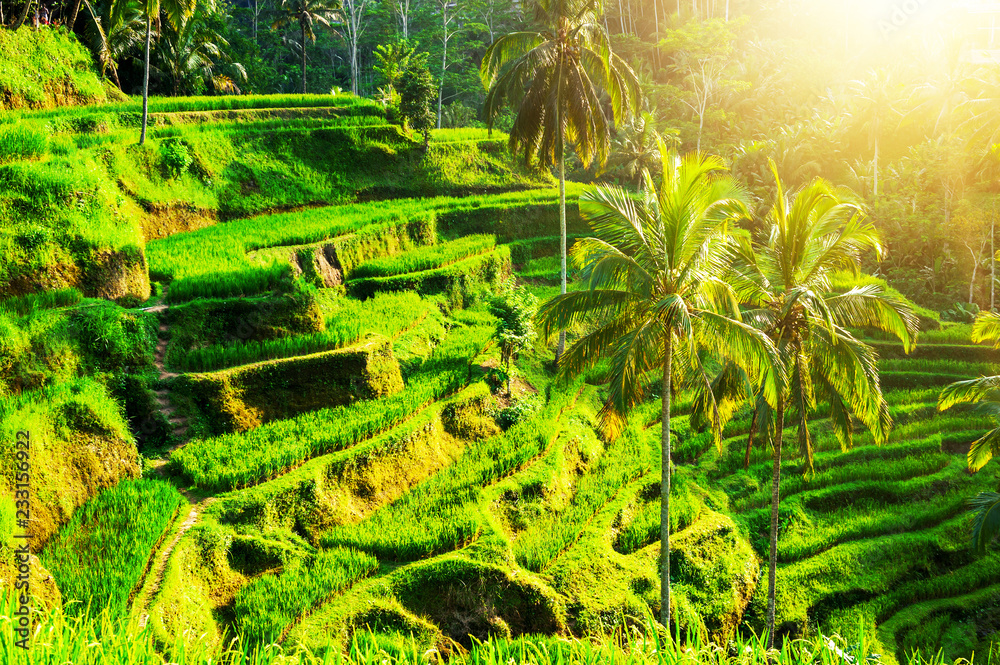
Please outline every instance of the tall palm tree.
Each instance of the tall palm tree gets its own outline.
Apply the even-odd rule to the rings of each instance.
[[[314,24],[330,27],[331,22],[341,20],[340,10],[341,6],[340,0],[282,0],[278,19],[272,25],[272,29],[281,29],[297,25],[301,33],[301,46],[302,94],[306,94],[306,39],[316,42],[316,34],[314,30]]]
[[[575,322],[595,318],[598,327],[572,344],[560,361],[560,374],[577,374],[603,357],[611,357],[610,391],[601,416],[611,436],[620,432],[623,415],[644,399],[646,373],[657,372],[661,382],[662,417],[661,432],[661,623],[670,630],[669,502],[671,479],[671,389],[679,375],[705,381],[698,351],[707,350],[734,361],[763,383],[762,393],[776,401],[781,381],[774,346],[765,334],[742,322],[734,290],[720,277],[733,258],[727,223],[746,214],[742,190],[729,178],[719,174],[725,169],[720,159],[692,154],[680,159],[660,142],[662,175],[658,188],[647,171],[639,198],[615,185],[590,189],[580,198],[580,208],[596,237],[576,242],[573,256],[582,266],[583,290],[554,297],[540,308],[538,318],[542,333],[548,335]]]
[[[144,55],[142,126],[139,144],[143,145],[146,139],[148,120],[148,91],[151,45],[154,19],[159,22],[161,13],[165,13],[169,22],[176,27],[193,14],[197,4],[197,0],[142,0],[142,8],[146,23]],[[126,20],[126,16],[130,8],[131,0],[114,0],[111,13],[111,24],[109,32]],[[210,8],[213,4],[212,0],[206,0],[206,8]]]
[[[841,293],[833,292],[831,278],[836,271],[858,272],[859,261],[867,250],[881,254],[882,249],[877,230],[866,218],[861,204],[850,192],[836,189],[819,177],[795,194],[785,194],[774,162],[770,164],[777,188],[773,205],[765,221],[764,241],[754,246],[744,238],[740,244],[741,261],[731,278],[742,301],[751,307],[744,315],[771,338],[778,350],[788,378],[787,389],[772,410],[770,401],[758,400],[754,418],[756,429],[773,441],[773,464],[767,628],[769,647],[774,637],[779,494],[782,452],[782,435],[787,407],[794,407],[801,453],[811,471],[813,451],[806,420],[818,397],[830,403],[833,430],[844,448],[851,446],[855,418],[871,431],[877,443],[884,442],[892,422],[880,388],[874,350],[853,336],[847,328],[875,328],[899,336],[908,352],[917,329],[917,319],[907,302],[886,293],[878,283],[858,286]]]
[[[989,376],[953,383],[944,389],[939,398],[938,408],[942,411],[962,403],[978,403],[986,410],[995,415],[1000,413],[1000,376]],[[973,547],[982,553],[1000,533],[1000,493],[982,492],[970,500],[970,507],[978,513],[973,526]],[[1000,456],[1000,427],[996,427],[971,444],[967,459],[969,468],[974,471],[981,469],[995,456]],[[991,342],[1000,349],[1000,315],[992,312],[983,312],[977,316],[973,329],[972,342]]]
[[[613,124],[622,122],[628,111],[639,112],[641,91],[637,77],[629,65],[612,52],[608,35],[599,19],[602,14],[601,0],[534,0],[534,22],[545,27],[538,32],[517,32],[499,38],[491,44],[483,58],[480,71],[483,84],[488,91],[483,110],[490,130],[498,112],[507,100],[518,110],[509,138],[511,152],[523,153],[527,165],[536,157],[543,167],[558,166],[561,249],[561,294],[567,293],[565,154],[567,146],[572,147],[585,167],[595,160],[603,167],[610,151],[610,137]],[[561,331],[558,352],[561,357],[565,346],[565,335]]]

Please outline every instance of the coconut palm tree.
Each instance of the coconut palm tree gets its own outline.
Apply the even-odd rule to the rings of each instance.
[[[158,23],[161,13],[165,13],[168,20],[175,27],[179,26],[184,20],[192,15],[197,4],[197,0],[142,0],[142,8],[146,23],[144,54],[142,126],[139,144],[144,144],[146,138],[148,121],[148,90],[151,46],[154,18]],[[112,5],[111,18],[111,30],[125,21],[129,10],[130,0],[115,0]],[[207,0],[206,7],[210,9],[212,0]]]
[[[198,75],[217,92],[238,93],[239,89],[232,78],[224,75],[216,75],[215,71],[221,63],[230,63],[234,75],[241,80],[246,80],[246,71],[240,63],[231,63],[227,53],[230,44],[207,21],[207,12],[200,7],[194,14],[183,19],[176,29],[166,31],[160,45],[158,54],[162,71],[172,80],[174,96],[179,95],[186,78],[191,75]]]
[[[565,151],[571,146],[586,167],[595,160],[603,167],[609,154],[612,125],[623,121],[628,111],[639,112],[641,91],[637,77],[629,65],[612,52],[608,35],[599,19],[602,14],[601,0],[534,0],[534,21],[544,29],[536,32],[517,32],[501,37],[492,43],[484,56],[480,71],[483,86],[488,90],[483,112],[491,130],[497,114],[506,101],[518,110],[508,140],[514,154],[523,153],[527,165],[535,158],[544,167],[558,166],[561,246],[561,293],[565,294],[567,285],[566,248]],[[566,336],[561,332],[557,355],[563,354]]]
[[[331,22],[340,21],[341,17],[340,11],[341,5],[340,0],[282,0],[279,17],[272,25],[272,29],[281,29],[297,25],[301,33],[301,44],[302,94],[306,94],[306,39],[316,42],[316,34],[313,26],[317,24],[330,27]]]
[[[583,290],[557,296],[541,306],[538,317],[542,334],[549,335],[574,323],[596,318],[596,328],[576,341],[561,358],[560,374],[576,374],[607,356],[612,366],[608,399],[600,414],[611,437],[620,432],[624,414],[645,399],[645,374],[655,372],[661,383],[662,416],[661,433],[661,623],[670,629],[669,501],[671,478],[671,389],[679,375],[705,380],[698,353],[704,349],[731,360],[762,381],[763,393],[775,400],[781,383],[774,346],[766,335],[741,321],[734,289],[719,277],[731,262],[733,244],[728,234],[728,222],[746,215],[742,190],[720,172],[725,169],[720,159],[692,154],[680,159],[660,142],[662,175],[658,188],[646,170],[643,190],[639,198],[617,185],[589,189],[580,199],[580,209],[596,237],[576,242],[573,258],[582,265]]]
[[[874,349],[853,336],[847,328],[876,328],[898,336],[908,352],[917,330],[917,319],[908,303],[887,293],[879,284],[866,284],[837,293],[831,279],[839,270],[858,274],[858,263],[866,251],[883,252],[876,228],[866,218],[861,202],[848,191],[836,189],[819,177],[794,194],[785,194],[773,160],[770,164],[777,188],[774,203],[764,223],[764,241],[755,245],[744,237],[740,243],[741,260],[730,279],[748,309],[744,315],[771,338],[781,357],[789,382],[774,410],[769,400],[758,400],[754,418],[755,430],[764,433],[764,439],[773,441],[773,462],[767,629],[769,647],[773,643],[779,495],[782,452],[782,432],[788,407],[794,408],[800,451],[811,471],[813,453],[807,419],[818,398],[829,402],[832,428],[844,448],[851,446],[855,419],[871,431],[877,444],[884,441],[892,422],[881,392]]]

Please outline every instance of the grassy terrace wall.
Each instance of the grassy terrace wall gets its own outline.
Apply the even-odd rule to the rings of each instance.
[[[511,272],[509,248],[503,246],[439,268],[385,277],[377,277],[354,280],[347,285],[352,296],[364,299],[380,292],[415,291],[422,295],[448,294],[453,301],[459,304],[472,299],[484,290],[495,286]]]
[[[324,407],[332,407],[394,394],[403,388],[398,364],[393,355],[390,340],[373,336],[358,346],[290,359],[261,363],[215,373],[185,375],[178,390],[189,397],[205,419],[208,430],[216,434],[247,431],[269,421]]]

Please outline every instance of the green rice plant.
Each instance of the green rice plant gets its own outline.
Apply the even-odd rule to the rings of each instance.
[[[946,575],[919,577],[905,582],[896,586],[885,594],[881,594],[850,608],[834,612],[828,622],[835,630],[842,629],[862,617],[872,623],[881,623],[900,610],[930,600],[960,595],[971,589],[977,589],[1000,583],[1000,553],[992,552],[952,571]]]
[[[128,620],[112,617],[105,611],[92,618],[67,615],[59,609],[32,609],[32,622],[37,628],[28,651],[19,649],[13,632],[15,605],[11,594],[0,593],[0,660],[11,665],[40,665],[52,663],[72,663],[76,665],[163,665],[168,662],[180,665],[423,665],[438,655],[438,651],[410,635],[393,635],[356,629],[342,646],[332,639],[325,647],[314,652],[301,645],[251,644],[237,638],[213,648],[201,637],[188,644],[181,640],[158,651],[151,625],[141,628]],[[474,639],[469,651],[453,651],[448,661],[456,665],[589,665],[606,662],[621,665],[848,665],[862,661],[874,665],[882,661],[872,634],[856,624],[842,633],[848,637],[817,635],[807,638],[784,640],[780,647],[768,651],[765,639],[750,632],[738,633],[726,649],[695,635],[682,643],[669,638],[650,616],[621,616],[622,622],[603,639],[583,639],[526,634],[511,638],[492,636],[482,641]],[[941,665],[942,660],[917,653],[900,660],[901,665]]]
[[[943,374],[966,375],[970,377],[995,374],[997,367],[995,363],[974,362],[955,360],[940,360],[925,358],[907,358],[905,359],[885,359],[879,360],[878,365],[880,372],[921,372],[933,374]]]
[[[916,531],[932,527],[965,511],[970,490],[962,484],[950,490],[940,490],[933,486],[934,496],[921,496],[905,501],[880,502],[863,498],[792,528],[787,528],[782,532],[778,548],[779,561],[786,563],[808,558],[838,543],[906,531]],[[915,483],[916,478],[898,485],[910,485],[927,490],[927,484]]]
[[[640,505],[636,514],[622,526],[615,536],[615,549],[627,555],[659,540],[661,519],[660,514],[659,487],[655,484],[647,487],[657,493],[656,497]],[[670,532],[675,533],[681,531],[694,523],[705,504],[704,496],[692,479],[690,475],[676,472],[671,487]]]
[[[885,481],[901,480],[923,474],[937,473],[954,462],[954,457],[940,452],[940,435],[932,440],[900,447],[892,446],[881,448],[869,446],[842,454],[853,456],[834,465],[816,465],[816,472],[810,479],[798,474],[787,474],[782,477],[781,496],[786,499],[801,492],[828,487],[835,487],[862,479]],[[770,478],[768,466],[765,462],[751,467],[749,474],[754,480],[745,486],[752,491],[746,494],[737,494],[731,497],[731,507],[740,512],[757,509],[762,509],[770,503]],[[817,461],[822,457],[817,454]]]
[[[69,307],[80,304],[83,299],[83,295],[79,290],[71,288],[36,293],[0,300],[0,311],[21,316],[26,316],[37,310],[50,309]]]
[[[504,216],[512,220],[527,210],[544,209],[544,222],[554,224],[557,219],[552,212],[556,196],[555,190],[548,189],[487,196],[472,196],[460,198],[403,199],[310,209],[289,213],[272,214],[213,226],[147,243],[147,253],[151,277],[172,282],[169,297],[172,302],[215,295],[247,295],[271,290],[284,278],[286,267],[275,261],[261,265],[248,256],[249,252],[266,248],[317,243],[360,231],[366,227],[396,224],[420,217],[446,215],[452,227],[461,227],[481,218]],[[352,267],[379,254],[369,255],[350,261]],[[268,274],[262,277],[254,277],[260,271]]]
[[[356,582],[378,568],[378,561],[371,555],[351,549],[338,548],[319,552],[304,560],[297,560],[290,564],[279,574],[268,574],[256,579],[237,593],[233,607],[236,629],[246,644],[268,644],[276,642],[301,614],[308,611],[332,595],[343,592]]]
[[[779,621],[792,621],[799,625],[806,625],[810,609],[829,599],[859,592],[875,595],[889,592],[907,578],[913,570],[922,568],[940,551],[942,538],[951,530],[968,521],[967,515],[961,515],[924,530],[884,535],[873,538],[841,543],[814,556],[779,567],[777,605]],[[765,595],[766,588],[758,587],[757,597]]]
[[[365,333],[374,333],[393,339],[416,322],[422,320],[433,305],[411,292],[383,294],[364,302],[344,298],[340,299],[337,311],[326,316],[324,332],[261,340],[240,340],[230,343],[218,343],[203,347],[187,349],[171,349],[168,360],[170,367],[189,372],[207,372],[256,362],[293,357],[342,348],[360,340]]]
[[[37,158],[43,156],[48,150],[49,141],[46,134],[29,127],[18,125],[4,127],[0,127],[0,163],[25,159]]]
[[[459,306],[475,301],[481,291],[496,286],[510,271],[510,259],[509,248],[501,246],[488,252],[464,259],[440,268],[387,277],[378,277],[352,280],[348,284],[349,291],[356,297],[367,298],[378,292],[415,290],[422,295],[446,294]]]
[[[969,343],[963,344],[955,343],[919,344],[907,355],[899,343],[871,341],[867,343],[874,348],[880,359],[891,359],[934,360],[943,361],[952,360],[962,362],[991,363],[1000,363],[1000,350],[995,349],[990,346],[981,344],[975,345]]]
[[[376,259],[362,264],[352,271],[351,278],[356,279],[372,277],[386,277],[439,268],[474,255],[480,254],[495,247],[496,242],[493,236],[483,234],[468,236],[446,243],[412,250],[398,255]]]
[[[957,381],[961,381],[970,378],[967,374],[941,373],[934,373],[918,371],[881,371],[880,375],[881,385],[887,388],[913,388],[931,386],[944,386]]]
[[[927,345],[945,344],[960,345],[964,345],[971,344],[971,340],[972,324],[952,323],[945,323],[940,330],[933,330],[921,332],[919,338],[919,343]]]
[[[486,345],[492,332],[489,324],[476,326],[456,326],[438,349],[409,379],[406,388],[395,395],[302,414],[292,419],[269,422],[244,434],[229,434],[207,439],[196,439],[172,454],[170,463],[187,481],[206,489],[224,490],[251,485],[288,470],[309,458],[343,449],[392,428],[421,409],[424,405],[454,392],[467,383],[470,376],[470,364]]]
[[[532,571],[539,572],[561,552],[569,547],[578,537],[584,526],[624,487],[641,476],[654,470],[650,460],[655,457],[651,452],[659,440],[655,431],[636,427],[631,427],[606,450],[592,470],[580,478],[569,506],[563,511],[543,516],[535,521],[514,543],[514,553],[519,564]]]
[[[42,564],[52,573],[65,600],[77,600],[84,603],[66,606],[69,613],[87,612],[96,613],[107,607],[113,617],[123,616],[131,597],[144,575],[149,559],[184,499],[169,483],[152,480],[126,480],[94,497],[75,511],[71,519],[47,545],[41,556]]]
[[[274,263],[261,268],[246,269],[223,273],[212,273],[202,274],[195,278],[182,278],[171,283],[167,300],[172,303],[185,301],[200,297],[205,298],[224,298],[250,296],[271,291],[291,282],[291,267],[286,263]]]
[[[484,516],[484,486],[502,479],[535,458],[546,449],[559,430],[558,417],[582,385],[582,379],[577,379],[566,392],[553,393],[551,401],[532,417],[521,421],[502,435],[485,439],[466,447],[454,463],[413,487],[393,504],[380,508],[359,524],[334,528],[320,539],[324,547],[351,547],[372,552],[382,560],[411,560],[454,549],[472,540],[489,527]]]

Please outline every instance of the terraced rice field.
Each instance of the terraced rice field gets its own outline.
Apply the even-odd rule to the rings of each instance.
[[[148,243],[149,272],[169,287],[168,308],[159,313],[167,339],[165,390],[189,374],[272,363],[357,344],[373,333],[389,338],[403,384],[399,391],[334,407],[306,404],[296,416],[248,426],[235,411],[240,386],[216,398],[232,420],[217,424],[204,404],[173,395],[191,430],[164,458],[169,479],[186,490],[213,499],[170,552],[161,586],[150,603],[150,619],[159,638],[169,642],[236,631],[252,644],[279,640],[323,650],[367,626],[394,644],[472,646],[472,638],[527,634],[606,634],[659,608],[659,402],[656,396],[632,414],[624,434],[610,441],[598,425],[604,368],[569,383],[555,381],[545,340],[520,358],[513,400],[497,389],[494,321],[482,302],[484,291],[512,270],[542,299],[557,291],[555,191],[545,189],[502,194],[398,200],[311,208],[227,222]],[[996,485],[995,469],[969,475],[963,454],[992,421],[978,414],[935,411],[940,385],[998,369],[979,347],[951,338],[948,344],[920,346],[919,357],[883,359],[881,369],[895,426],[887,444],[878,448],[864,432],[844,452],[818,409],[811,429],[817,452],[814,473],[806,477],[792,452],[781,487],[777,622],[783,636],[873,630],[888,662],[912,649],[987,662],[1000,640],[1000,555],[973,555],[966,498]],[[672,530],[676,611],[680,633],[726,640],[764,625],[771,464],[768,450],[746,451],[750,414],[740,411],[727,427],[721,449],[688,424],[689,396],[679,395]],[[122,590],[138,582],[177,505],[165,499],[147,533],[124,527],[136,545]],[[97,561],[60,565],[60,544],[48,554],[63,593],[82,595],[88,579],[101,575]],[[99,526],[72,523],[59,538],[96,537],[122,515],[77,513]],[[308,302],[285,322],[281,303],[294,281]],[[229,335],[246,316],[262,311],[247,335]],[[497,415],[518,405],[520,418],[504,431]],[[108,605],[126,615],[130,593],[119,592]],[[211,328],[221,311],[237,317]],[[345,124],[368,122],[361,112]]]

